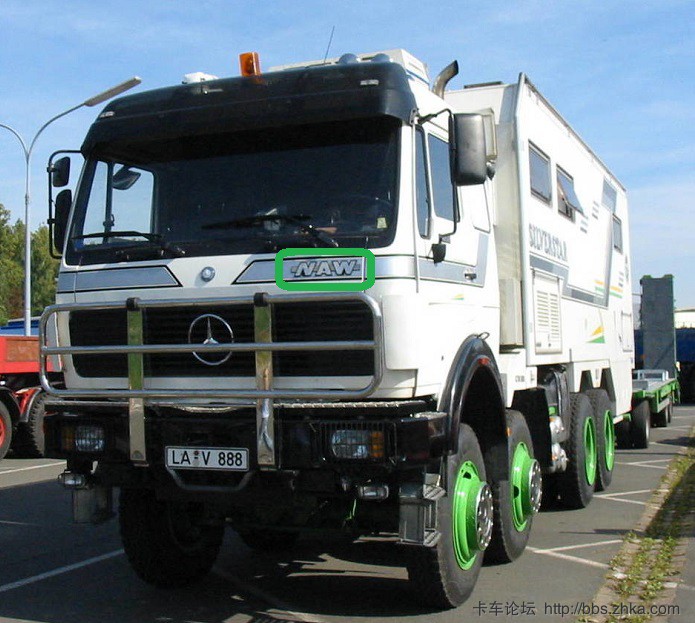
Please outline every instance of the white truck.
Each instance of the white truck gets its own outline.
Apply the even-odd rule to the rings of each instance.
[[[523,553],[542,494],[579,509],[611,481],[615,449],[613,419],[630,410],[633,347],[627,202],[623,186],[522,73],[515,84],[492,83],[446,91],[458,68],[452,62],[431,85],[425,65],[402,49],[287,66],[261,74],[256,55],[242,56],[242,77],[196,81],[116,99],[96,118],[81,148],[85,161],[75,192],[61,190],[50,218],[54,247],[62,256],[56,303],[41,318],[42,357],[63,373],[64,387],[42,382],[50,395],[46,418],[47,455],[68,460],[62,483],[73,490],[75,521],[100,521],[112,515],[112,490],[119,489],[120,527],[125,551],[138,576],[157,586],[175,587],[199,579],[213,566],[227,524],[255,549],[288,546],[302,533],[333,528],[358,535],[380,533],[407,547],[408,572],[418,601],[442,608],[458,606],[470,595],[483,562],[511,562]],[[69,155],[48,163],[54,187],[67,185]]]

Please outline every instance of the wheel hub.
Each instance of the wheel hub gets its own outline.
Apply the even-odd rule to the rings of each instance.
[[[597,464],[596,429],[593,417],[589,417],[585,419],[584,430],[584,464],[586,481],[590,485],[594,484],[596,476]]]
[[[463,569],[468,569],[473,565],[479,552],[483,551],[489,544],[492,536],[493,514],[493,501],[491,489],[485,481],[481,480],[477,468],[474,463],[467,461],[460,466],[455,483],[452,504],[452,535],[455,555],[459,566]]]
[[[511,481],[512,509],[514,525],[518,531],[525,530],[528,518],[538,512],[541,503],[542,489],[542,478],[540,466],[536,460],[532,457],[528,448],[525,443],[521,442],[515,448],[512,460]]]
[[[611,410],[605,412],[604,417],[604,436],[605,442],[604,455],[605,465],[609,472],[613,468],[615,456],[615,434]]]
[[[487,483],[483,483],[483,485],[480,489],[478,494],[476,504],[477,508],[476,515],[476,527],[477,549],[481,551],[487,548],[492,538],[493,520],[493,499],[491,489]]]

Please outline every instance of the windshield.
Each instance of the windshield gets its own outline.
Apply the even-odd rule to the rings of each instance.
[[[381,247],[391,243],[395,229],[399,120],[384,118],[178,138],[174,140],[133,142],[100,146],[97,157],[89,158],[78,195],[66,256],[70,265],[171,257],[273,252],[290,247]]]

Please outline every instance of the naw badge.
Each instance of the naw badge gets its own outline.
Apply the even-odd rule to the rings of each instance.
[[[363,291],[375,284],[375,256],[371,251],[361,248],[338,248],[324,249],[291,248],[278,251],[275,260],[275,274],[277,286],[286,291]]]

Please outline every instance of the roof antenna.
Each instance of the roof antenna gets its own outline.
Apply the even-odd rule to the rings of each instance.
[[[335,30],[335,24],[332,28],[328,43],[324,57],[323,62],[323,64],[326,64],[326,60],[328,56],[329,52],[332,42]]]

